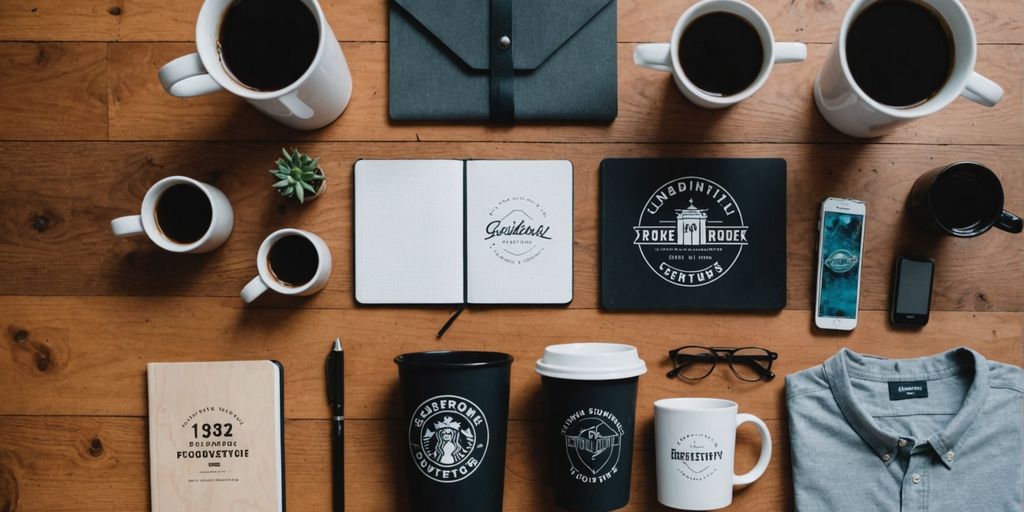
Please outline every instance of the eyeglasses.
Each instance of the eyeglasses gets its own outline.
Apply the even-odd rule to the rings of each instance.
[[[712,373],[716,366],[718,361],[727,361],[732,372],[736,377],[744,381],[753,382],[764,380],[771,380],[775,375],[771,370],[772,362],[778,358],[777,353],[762,348],[754,347],[731,348],[721,347],[685,346],[669,351],[669,356],[675,365],[673,369],[667,373],[667,377],[672,378],[679,377],[685,380],[692,381],[703,379]]]

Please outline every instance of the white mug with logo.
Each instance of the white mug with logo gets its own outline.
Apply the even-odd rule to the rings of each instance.
[[[218,38],[222,17],[235,0],[207,0],[203,3],[196,25],[197,52],[174,59],[161,68],[158,74],[161,84],[169,94],[179,97],[199,96],[224,89],[247,100],[254,107],[275,120],[295,129],[310,130],[324,127],[340,116],[347,106],[352,92],[352,78],[340,46],[317,0],[302,0],[315,17],[319,31],[319,43],[313,62],[300,78],[282,89],[271,91],[256,90],[245,86],[235,79],[226,68],[220,55]],[[267,66],[274,66],[275,62],[267,62]]]
[[[321,290],[328,282],[332,268],[332,261],[330,251],[326,244],[319,236],[307,231],[291,228],[285,228],[273,232],[262,242],[257,255],[257,264],[258,274],[242,289],[240,294],[243,301],[249,304],[269,289],[281,294],[300,296],[311,295]],[[279,241],[292,235],[304,238],[310,242],[315,250],[316,265],[315,270],[311,269],[309,279],[299,283],[288,282],[276,273],[271,264],[271,251]]]
[[[183,176],[169,176],[152,185],[143,198],[140,214],[115,218],[111,222],[112,233],[118,237],[128,237],[146,235],[158,246],[170,252],[183,253],[202,253],[211,251],[219,247],[227,240],[233,228],[233,210],[226,196],[217,187]],[[196,188],[203,193],[209,204],[201,206],[210,210],[208,227],[193,240],[178,240],[166,233],[157,214],[158,205],[164,193],[175,186],[187,186]],[[178,219],[162,219],[165,223]],[[196,229],[202,230],[202,226],[195,226]]]
[[[676,85],[687,99],[699,106],[714,109],[728,107],[750,97],[764,85],[775,63],[800,62],[806,60],[807,51],[804,43],[794,42],[776,42],[768,22],[755,8],[740,0],[703,0],[688,8],[677,21],[669,43],[643,44],[637,45],[634,51],[634,61],[637,65],[661,71],[672,73]],[[713,12],[723,12],[735,15],[745,20],[756,30],[761,41],[763,56],[760,72],[752,83],[740,92],[725,96],[713,94],[699,88],[687,77],[680,62],[679,51],[679,42],[690,23],[702,16]]]
[[[715,510],[731,505],[734,487],[751,484],[763,474],[771,458],[772,446],[770,434],[765,424],[758,417],[748,414],[738,414],[738,405],[732,401],[707,398],[674,398],[655,401],[655,429],[657,496],[660,503],[672,508],[690,510]],[[761,448],[759,459],[752,470],[742,475],[734,475],[735,440],[737,427],[745,423],[752,423],[760,432]]]
[[[837,40],[814,83],[814,99],[824,118],[839,131],[855,137],[878,137],[903,124],[937,112],[961,96],[987,107],[992,107],[1002,99],[1003,91],[999,85],[974,71],[977,50],[976,33],[970,18],[963,5],[957,0],[921,0],[944,20],[954,47],[953,62],[951,72],[944,85],[926,101],[911,107],[895,107],[878,102],[866,94],[854,81],[847,59],[847,37],[851,26],[861,12],[878,0],[854,0],[843,20]]]

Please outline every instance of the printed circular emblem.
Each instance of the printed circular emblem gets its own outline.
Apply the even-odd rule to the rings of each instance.
[[[613,477],[619,471],[617,466],[621,454],[624,429],[620,421],[610,412],[596,408],[591,408],[584,410],[579,410],[570,415],[562,424],[561,433],[565,439],[566,454],[569,460],[571,476],[576,480],[586,483],[602,483]]]
[[[825,258],[824,263],[830,270],[836,273],[846,273],[855,267],[859,259],[856,255],[849,251],[844,249],[838,249]]]
[[[486,453],[489,439],[489,431],[486,418],[480,408],[467,399],[453,395],[440,395],[426,400],[416,408],[409,426],[409,446],[415,464],[424,475],[433,480],[443,483],[457,482],[470,476],[480,465]]]
[[[700,481],[711,477],[717,472],[722,462],[724,453],[714,438],[705,434],[689,434],[680,438],[670,452],[670,460],[677,463],[676,470],[689,480]]]
[[[650,269],[662,279],[674,285],[684,287],[698,287],[710,284],[725,275],[739,258],[743,248],[747,243],[747,230],[739,206],[728,191],[716,183],[705,178],[689,176],[675,179],[657,188],[647,201],[636,225],[634,243]]]
[[[552,238],[551,226],[546,223],[548,213],[536,200],[523,196],[513,196],[499,201],[488,213],[489,220],[484,229],[483,240],[489,243],[488,247],[496,257],[509,264],[520,264],[532,261],[541,255]]]

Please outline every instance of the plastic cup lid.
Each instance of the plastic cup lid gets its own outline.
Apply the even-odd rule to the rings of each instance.
[[[608,343],[571,343],[547,346],[542,358],[537,361],[536,372],[542,376],[575,380],[610,380],[634,377],[646,373],[646,363],[639,357],[637,349],[631,345]]]

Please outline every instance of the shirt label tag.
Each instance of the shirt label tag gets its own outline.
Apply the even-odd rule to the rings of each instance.
[[[889,382],[889,398],[893,401],[898,400],[924,398],[928,397],[927,381],[908,381],[906,382]]]

